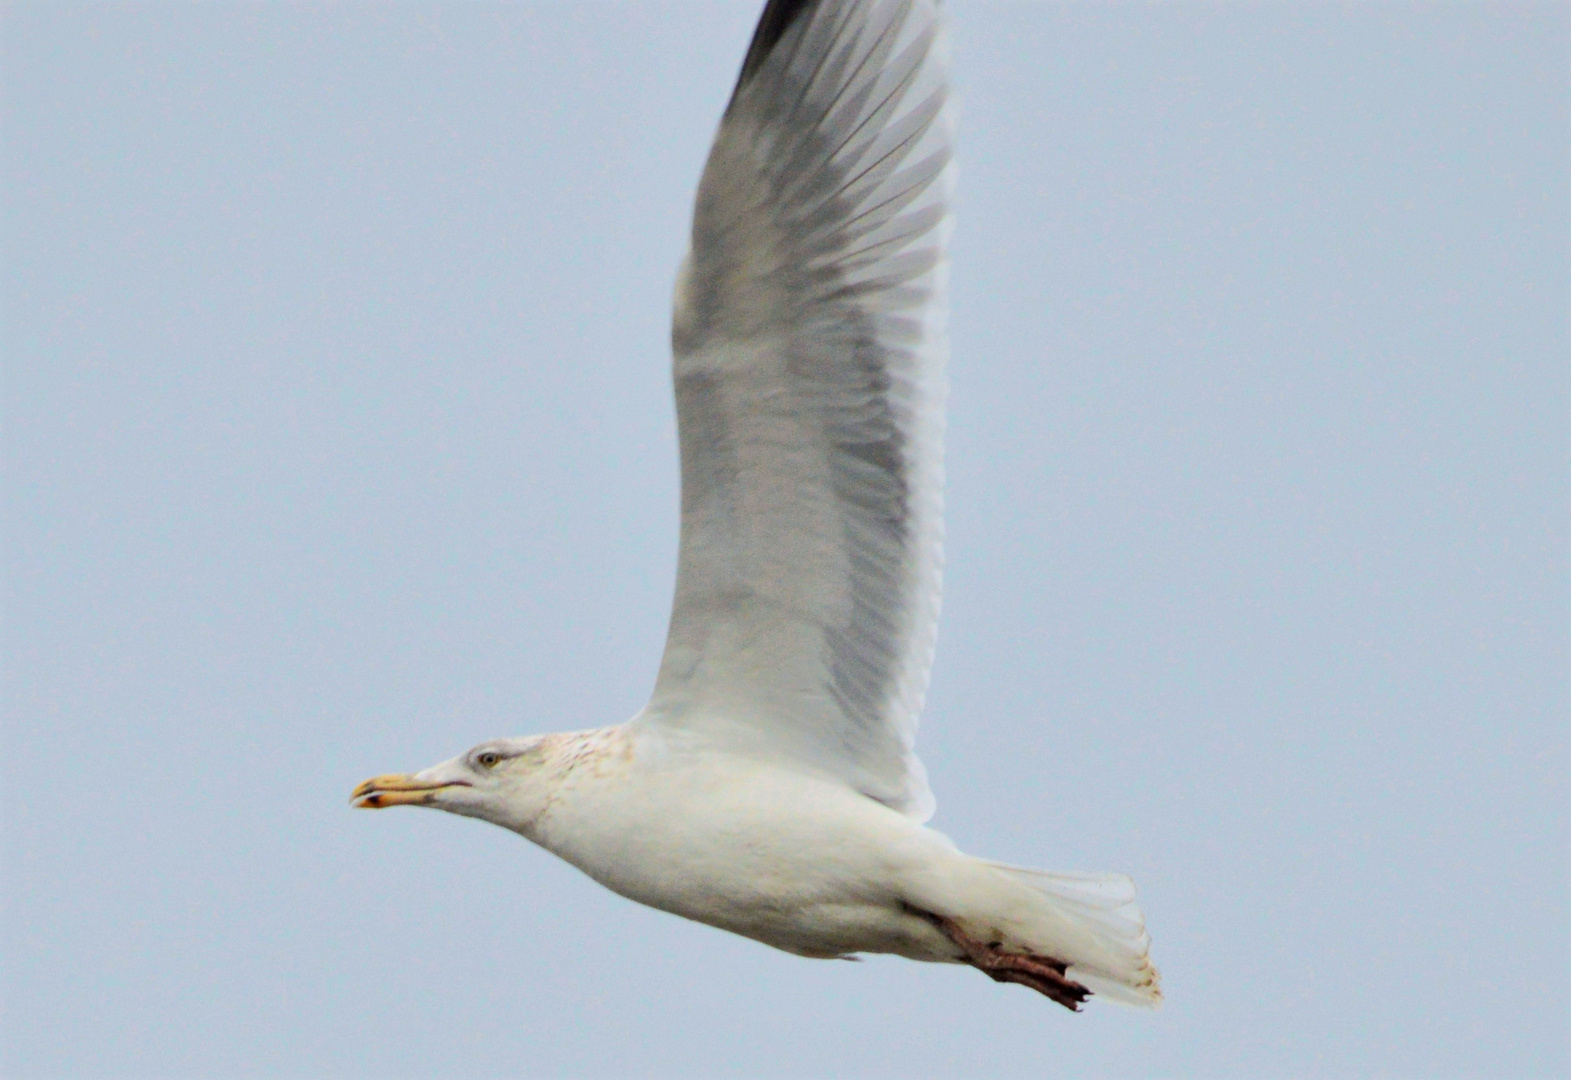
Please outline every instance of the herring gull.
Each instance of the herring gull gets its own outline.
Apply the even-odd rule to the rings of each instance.
[[[681,461],[681,547],[669,634],[650,703],[627,723],[589,731],[496,739],[419,773],[375,777],[354,790],[354,806],[422,805],[488,821],[520,833],[624,897],[809,958],[836,958],[871,952],[974,966],[998,981],[1020,983],[1075,1011],[1090,996],[1151,1007],[1162,999],[1133,885],[1124,875],[1049,873],[973,858],[925,824],[935,805],[913,744],[933,654],[940,595],[945,258],[953,170],[942,15],[930,0],[767,0],[715,138],[697,192],[689,251],[677,273],[672,336]]]

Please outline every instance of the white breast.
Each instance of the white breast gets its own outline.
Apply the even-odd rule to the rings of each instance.
[[[640,741],[641,745],[624,764],[570,773],[528,836],[606,886],[635,901],[805,955],[839,955],[857,951],[898,953],[920,959],[948,959],[954,951],[929,925],[906,912],[903,905],[970,862],[940,835],[829,777],[821,778],[773,763],[708,752],[693,755]]]

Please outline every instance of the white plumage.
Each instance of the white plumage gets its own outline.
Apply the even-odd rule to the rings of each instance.
[[[357,805],[427,804],[514,828],[629,898],[811,957],[885,951],[923,960],[970,962],[1001,981],[1022,982],[1073,1008],[1089,993],[1149,1005],[1161,999],[1132,885],[1123,876],[1047,874],[974,859],[923,825],[934,804],[913,743],[933,653],[940,592],[944,370],[944,257],[952,167],[942,18],[928,0],[769,0],[698,186],[691,247],[678,275],[672,340],[682,459],[682,549],[668,640],[651,703],[629,723],[588,733],[497,740],[417,775],[378,777],[356,790]]]

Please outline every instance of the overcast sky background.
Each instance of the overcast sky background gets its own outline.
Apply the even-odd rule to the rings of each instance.
[[[601,725],[631,716],[651,688],[674,582],[678,468],[668,366],[669,297],[700,166],[756,16],[756,4],[8,4],[3,15],[5,580],[3,1056],[6,1077],[522,1076],[1225,1077],[1562,1075],[1568,1063],[1568,333],[1568,9],[1564,4],[1056,5],[952,3],[962,156],[954,251],[947,606],[920,747],[940,802],[935,824],[975,853],[1051,868],[1122,869],[1138,879],[1169,1001],[1156,1015],[1098,1006],[1079,1016],[960,967],[809,962],[624,902],[506,831],[440,814],[351,812],[347,792],[366,775],[429,765],[489,736]]]

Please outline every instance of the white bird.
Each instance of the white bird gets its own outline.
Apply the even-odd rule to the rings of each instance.
[[[967,963],[1076,1010],[1089,995],[1154,1007],[1161,997],[1132,883],[1122,875],[1046,873],[973,858],[924,824],[934,803],[912,744],[933,654],[940,593],[945,265],[952,141],[942,20],[931,0],[768,0],[699,182],[689,252],[678,273],[672,338],[681,453],[681,552],[668,639],[651,702],[629,722],[592,731],[493,740],[420,773],[374,777],[354,791],[354,806],[424,805],[493,822],[541,845],[624,897],[810,958],[886,952],[924,961]]]

